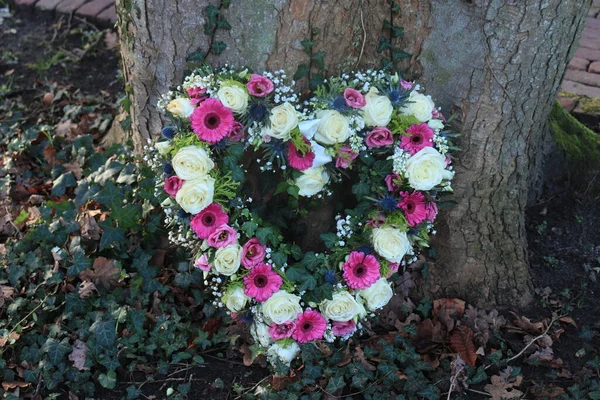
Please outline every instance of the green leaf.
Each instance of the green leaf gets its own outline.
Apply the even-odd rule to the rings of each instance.
[[[304,49],[305,49],[306,53],[310,55],[311,50],[312,46],[313,48],[314,42],[306,38],[300,42]]]
[[[330,378],[327,385],[325,389],[327,393],[333,394],[337,391],[343,388],[347,384],[345,384],[343,376],[336,376]]]
[[[325,64],[324,60],[325,56],[326,53],[322,50],[313,54],[312,58],[311,58],[315,66],[320,70],[326,69],[325,68]]]
[[[352,191],[354,195],[355,193],[356,198],[360,201],[362,198],[370,193],[370,186],[369,182],[366,181],[364,177],[361,177],[361,181],[358,183],[352,186]]]
[[[297,199],[299,198],[299,187],[295,185],[289,185],[287,189],[287,193],[291,196]]]
[[[187,58],[186,59],[187,62],[202,62],[205,60],[206,56],[205,52],[198,48],[197,50],[189,54]]]
[[[92,199],[98,202],[107,207],[112,208],[121,207],[124,199],[123,191],[118,188],[112,181],[108,181],[102,190],[94,195]]]
[[[320,237],[323,241],[325,245],[329,249],[333,249],[333,248],[338,246],[339,244],[339,239],[337,235],[333,233],[324,233],[320,235]]]
[[[391,48],[392,45],[390,40],[387,37],[381,36],[378,43],[377,50],[378,53],[381,53],[387,49]]]
[[[22,210],[21,210],[18,216],[14,219],[13,223],[18,225],[26,221],[29,215],[29,213],[24,209]]]
[[[315,277],[311,274],[307,274],[300,280],[301,284],[299,288],[298,287],[298,291],[302,292],[303,291],[311,291],[315,289],[318,283]]]
[[[105,388],[110,389],[114,389],[116,386],[116,375],[115,371],[110,370],[112,371],[109,371],[105,374],[100,374],[98,378],[100,384]]]
[[[81,272],[91,267],[93,262],[86,256],[84,251],[81,247],[77,247],[73,253],[72,251],[73,261],[73,265],[67,269],[67,276],[76,276]]]
[[[401,59],[411,58],[411,54],[396,48],[395,47],[392,51],[392,60],[397,61]]]
[[[101,237],[99,250],[101,251],[116,242],[118,249],[122,243],[126,241],[124,228],[117,227],[113,227],[109,221],[103,221],[98,224],[104,230]]]
[[[292,266],[285,271],[285,273],[288,279],[295,282],[299,282],[306,278],[307,276],[311,275],[304,268],[297,266]]]
[[[106,321],[98,320],[95,321],[90,328],[90,332],[92,332],[96,339],[96,343],[101,347],[107,349],[111,348],[113,345],[116,337],[115,328],[116,330],[114,318]]]
[[[299,66],[298,64],[297,70],[294,75],[294,80],[298,80],[304,77],[308,76],[310,69],[308,65],[306,64],[300,64]]]
[[[256,233],[256,237],[259,239],[261,243],[266,245],[267,243],[272,242],[274,243],[279,241],[275,238],[275,230],[271,227],[262,227],[258,229]]]
[[[68,173],[61,175],[53,181],[53,186],[51,192],[52,196],[62,196],[66,193],[66,188],[75,187],[77,183],[74,175],[72,172],[68,172]]]
[[[276,252],[271,254],[271,259],[273,263],[277,266],[282,267],[287,261],[287,255],[281,252]]]
[[[474,375],[469,381],[471,384],[475,384],[486,381],[487,379],[487,375],[483,366],[480,366],[476,371]]]
[[[314,270],[318,265],[319,261],[319,259],[315,254],[314,252],[307,252],[304,256],[304,257],[300,263],[303,267],[310,271]]]
[[[64,359],[66,355],[70,352],[72,348],[69,342],[68,338],[66,338],[59,342],[59,341],[53,338],[48,338],[45,343],[43,349],[47,354],[49,360],[54,366],[59,365]]]
[[[214,55],[219,56],[227,47],[227,46],[224,42],[220,41],[216,41],[218,42],[214,42],[211,48],[211,51]]]
[[[253,237],[258,227],[257,223],[253,221],[247,221],[242,224],[242,229],[248,237]]]

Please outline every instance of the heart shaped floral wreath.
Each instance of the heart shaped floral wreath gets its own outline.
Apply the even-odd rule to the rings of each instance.
[[[163,140],[150,145],[147,161],[158,170],[157,196],[162,196],[171,241],[194,253],[193,265],[203,271],[205,287],[214,297],[213,305],[225,308],[231,316],[250,324],[250,331],[254,339],[253,356],[263,353],[274,366],[289,365],[299,353],[299,344],[320,340],[346,340],[364,326],[360,323],[389,302],[393,294],[390,277],[416,259],[416,254],[427,245],[437,213],[440,192],[451,191],[452,168],[450,164],[448,132],[443,131],[445,120],[429,96],[419,93],[420,86],[379,70],[367,70],[329,79],[315,91],[314,97],[302,103],[284,71],[255,74],[226,67],[216,73],[204,66],[188,75],[181,86],[161,96],[158,106],[173,122],[162,129]],[[330,251],[325,254],[304,251],[296,244],[286,242],[282,233],[286,228],[260,218],[249,195],[244,158],[252,149],[262,172],[280,178],[273,194],[288,193],[288,209],[302,216],[306,197],[320,198],[332,195],[331,186],[350,170],[358,171],[358,181],[351,186],[358,205],[336,217],[337,232],[320,235]]]

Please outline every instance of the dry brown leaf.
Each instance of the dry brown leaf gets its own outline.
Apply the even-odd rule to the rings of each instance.
[[[71,119],[67,119],[69,120],[59,122],[56,126],[55,133],[56,136],[59,136],[64,137],[70,134],[71,130],[77,126],[78,125],[76,125],[72,123]]]
[[[10,340],[11,344],[15,342],[20,338],[20,334],[19,334],[15,332],[11,332],[8,336],[4,337],[5,336],[0,337],[0,348],[5,347],[5,346]]]
[[[50,166],[53,167],[56,161],[55,154],[56,156],[56,149],[52,146],[49,145],[44,148],[43,153],[45,159]]]
[[[5,392],[16,388],[25,388],[31,385],[31,382],[25,382],[13,381],[11,382],[2,382],[2,386]]]
[[[484,390],[491,395],[491,400],[502,400],[522,397],[523,393],[515,388],[522,384],[523,376],[511,377],[512,368],[509,367],[501,373],[500,376],[496,375],[491,377],[491,384],[485,385]]]
[[[73,366],[80,371],[89,370],[89,367],[84,367],[87,355],[88,348],[86,344],[81,340],[77,339],[74,344],[72,352],[69,354],[68,359],[73,362]]]
[[[81,228],[80,227],[81,236],[86,239],[93,240],[100,240],[100,228],[94,217],[89,217],[84,215],[81,220],[80,224]]]
[[[519,328],[519,329],[536,336],[540,334],[545,331],[545,326],[544,322],[533,322],[525,316],[519,316],[513,312],[510,313],[516,318],[513,322],[514,327]]]
[[[91,295],[94,291],[98,291],[94,283],[86,280],[81,283],[79,289],[79,297],[83,299]]]
[[[354,351],[354,358],[358,360],[364,368],[370,371],[376,371],[377,369],[375,366],[368,361],[367,360],[363,351],[361,347],[357,346]]]
[[[7,299],[11,298],[14,294],[15,290],[13,287],[2,285],[0,285],[0,295],[3,299]]]
[[[111,260],[104,257],[99,257],[94,260],[92,268],[85,270],[78,275],[83,280],[91,280],[96,286],[101,285],[106,289],[110,289],[110,288],[118,285],[118,280],[120,276],[120,270],[114,264],[114,260]]]
[[[566,391],[562,388],[553,384],[545,385],[539,385],[534,382],[535,386],[530,389],[530,393],[532,393],[538,399],[543,399],[554,398],[560,396]]]
[[[53,93],[48,92],[44,94],[42,101],[43,103],[46,107],[51,105],[54,100],[54,96],[55,97]]]
[[[476,349],[473,340],[474,333],[469,327],[462,325],[453,330],[449,339],[450,347],[454,352],[458,353],[461,358],[471,366],[475,366],[477,359]]]
[[[463,316],[465,309],[465,301],[455,298],[445,298],[441,299],[433,300],[433,317],[437,318],[440,311],[444,310],[448,316],[454,319],[459,319]]]
[[[433,342],[440,343],[446,342],[445,341],[446,332],[439,321],[434,324],[431,319],[427,319],[417,324],[417,330],[419,338],[422,338]]]
[[[552,348],[545,348],[540,350],[539,350],[534,353],[527,358],[527,361],[535,365],[540,365],[552,368],[558,368],[562,367],[563,363],[562,359],[558,358],[555,359]]]
[[[77,180],[80,180],[82,176],[83,171],[80,165],[75,161],[71,163],[65,163],[61,165],[65,168],[65,173],[68,172],[73,172],[73,173]]]
[[[573,319],[573,318],[567,316],[559,319],[559,321],[566,323],[571,325],[577,329],[578,327],[576,323]]]

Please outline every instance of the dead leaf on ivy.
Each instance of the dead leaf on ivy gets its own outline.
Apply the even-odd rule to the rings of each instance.
[[[567,316],[559,319],[559,321],[572,325],[573,327],[577,329],[578,327],[576,323],[573,319],[573,318]]]
[[[10,382],[2,382],[2,387],[4,391],[8,391],[17,388],[26,388],[30,386],[32,382],[25,382],[14,381]]]
[[[13,343],[17,341],[20,337],[20,334],[19,334],[15,332],[11,332],[8,336],[5,337],[5,336],[0,337],[0,348],[3,348],[9,342]]]
[[[527,358],[527,362],[531,364],[544,366],[552,368],[558,368],[562,367],[563,363],[562,359],[558,358],[555,359],[552,348],[545,348],[537,351]]]
[[[450,317],[455,319],[459,319],[463,316],[465,309],[465,301],[455,298],[444,298],[440,299],[433,300],[433,317],[436,319],[441,310],[445,310],[446,314]]]
[[[94,217],[83,216],[80,223],[81,226],[80,231],[83,238],[96,241],[100,239],[100,228]]]
[[[475,367],[477,359],[476,349],[473,340],[473,331],[468,327],[462,324],[452,331],[449,339],[450,347],[454,352],[458,353],[461,358],[468,364]]]
[[[80,371],[89,370],[89,367],[84,367],[87,355],[88,348],[86,344],[81,340],[77,339],[74,344],[72,352],[69,354],[68,359],[73,362],[73,366]]]
[[[120,276],[120,270],[114,264],[114,260],[111,260],[104,257],[99,257],[94,260],[92,268],[82,271],[79,275],[80,279],[92,281],[96,286],[101,285],[106,289],[110,289],[110,288],[118,285],[118,280]]]
[[[62,165],[65,169],[65,173],[69,172],[73,172],[73,173],[77,180],[81,180],[83,170],[82,169],[80,165],[75,161],[76,162],[62,164]]]
[[[534,385],[530,390],[530,394],[531,393],[536,396],[536,398],[542,399],[553,398],[560,396],[565,393],[564,389],[551,383],[548,385],[540,385],[533,381]]]
[[[55,154],[56,156],[56,150],[54,147],[50,146],[46,146],[43,151],[44,158],[45,158],[50,167],[53,167],[56,161]]]
[[[484,390],[491,395],[491,400],[502,400],[522,397],[523,393],[515,388],[517,388],[522,384],[523,377],[519,375],[515,377],[511,377],[512,369],[513,368],[509,367],[503,371],[502,371],[500,375],[495,375],[491,377],[491,384],[485,385]]]
[[[79,289],[79,297],[83,299],[91,295],[94,291],[98,291],[94,283],[86,280],[81,283]]]
[[[513,312],[510,313],[516,318],[513,322],[513,326],[508,328],[512,331],[517,331],[515,332],[523,331],[531,334],[536,336],[544,332],[545,328],[545,324],[543,321],[537,322],[533,322],[525,316],[519,316]]]
[[[358,345],[355,349],[354,354],[354,358],[358,360],[363,367],[367,370],[372,371],[376,371],[377,369],[375,366],[368,361],[367,360],[363,351],[361,347]]]

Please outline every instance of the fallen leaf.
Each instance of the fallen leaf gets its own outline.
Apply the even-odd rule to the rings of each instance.
[[[18,387],[21,388],[25,388],[31,385],[31,382],[22,382],[15,381],[11,382],[2,382],[2,386],[4,390],[4,391],[8,391],[12,389],[14,389]]]
[[[73,173],[77,180],[81,180],[83,170],[82,169],[80,165],[75,161],[76,162],[62,164],[62,165],[65,169],[65,173],[69,172],[73,172]]]
[[[519,375],[515,377],[511,377],[512,368],[509,367],[499,375],[495,375],[491,377],[491,384],[485,385],[484,390],[491,395],[491,400],[500,400],[511,399],[520,397],[524,394],[515,388],[522,384],[523,377]]]
[[[118,280],[120,276],[120,269],[114,266],[114,260],[111,260],[104,257],[97,257],[94,261],[92,269],[87,269],[81,272],[78,276],[83,280],[93,281],[96,286],[102,285],[106,289],[110,289],[110,288],[118,285]]]
[[[52,146],[49,145],[44,148],[43,153],[44,157],[49,165],[51,166],[49,167],[53,167],[56,161],[55,157],[56,153],[56,149]]]
[[[519,329],[534,335],[536,336],[540,334],[544,331],[545,327],[544,322],[531,322],[531,320],[523,316],[519,316],[513,312],[510,313],[516,318],[513,322],[514,327],[519,328]]]
[[[12,344],[16,342],[20,337],[20,334],[19,334],[15,332],[11,332],[6,337],[4,336],[0,337],[0,348],[5,347],[5,345],[9,342]]]
[[[449,339],[450,347],[456,353],[471,366],[476,366],[477,356],[475,346],[473,342],[473,332],[469,327],[462,325],[453,330]]]
[[[94,283],[86,280],[81,283],[79,289],[79,297],[83,299],[91,295],[95,291],[97,291],[97,288]]]
[[[571,325],[577,329],[578,327],[576,323],[573,319],[573,318],[566,316],[568,317],[563,317],[558,320],[560,321]]]
[[[86,344],[81,340],[77,339],[73,347],[71,354],[69,354],[68,359],[73,362],[73,366],[80,371],[89,370],[89,367],[84,367],[87,355],[88,348]]]
[[[93,240],[100,240],[100,228],[94,217],[83,216],[80,223],[81,229],[80,227],[81,236],[86,239]]]
[[[545,348],[540,350],[539,350],[534,353],[527,358],[527,362],[534,365],[540,365],[552,368],[558,368],[562,367],[563,363],[562,359],[558,358],[555,359],[552,348]]]
[[[438,314],[443,310],[447,313],[448,316],[455,319],[459,319],[463,316],[465,309],[465,301],[455,298],[444,298],[442,299],[438,299],[433,301],[433,317],[437,318]]]
[[[47,107],[51,105],[54,100],[54,94],[52,93],[48,92],[46,93],[45,93],[42,100],[43,104]]]
[[[71,133],[71,130],[77,127],[77,125],[73,124],[70,118],[69,120],[59,122],[56,126],[55,131],[55,135],[58,136],[64,137]]]
[[[376,371],[377,369],[375,366],[368,361],[367,360],[363,351],[361,347],[357,346],[354,351],[354,355],[355,359],[357,359],[364,368],[370,371]]]

